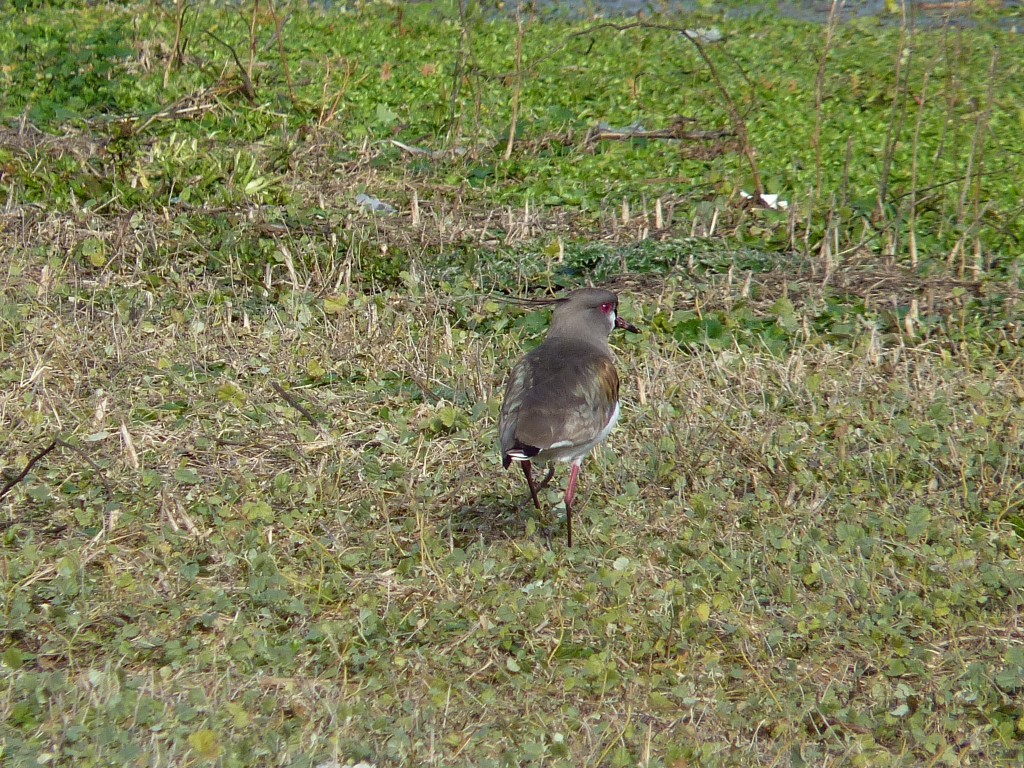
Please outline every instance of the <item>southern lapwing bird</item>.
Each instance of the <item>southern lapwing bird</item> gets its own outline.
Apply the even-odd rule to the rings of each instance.
[[[510,374],[500,415],[499,432],[503,466],[507,469],[514,460],[522,467],[536,508],[541,509],[538,492],[550,482],[554,472],[554,461],[570,462],[572,466],[565,497],[568,546],[572,546],[572,506],[582,461],[591,450],[609,435],[619,418],[619,381],[608,339],[613,329],[620,328],[637,334],[639,329],[617,316],[618,299],[615,293],[597,288],[584,288],[572,292],[564,298],[542,303],[555,305],[549,331],[543,343],[519,361]],[[532,462],[551,464],[547,475],[540,483],[534,482]]]

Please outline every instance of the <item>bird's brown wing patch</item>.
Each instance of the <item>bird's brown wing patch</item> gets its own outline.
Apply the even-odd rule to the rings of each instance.
[[[603,356],[595,359],[594,367],[596,379],[600,385],[592,389],[580,388],[587,394],[588,398],[595,406],[607,409],[609,418],[619,395],[619,378],[612,360]],[[601,426],[602,430],[607,423],[607,418]]]

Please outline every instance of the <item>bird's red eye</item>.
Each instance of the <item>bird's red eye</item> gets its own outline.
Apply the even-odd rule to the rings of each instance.
[[[607,302],[600,306],[601,311],[606,314],[610,313],[614,308],[613,303]]]

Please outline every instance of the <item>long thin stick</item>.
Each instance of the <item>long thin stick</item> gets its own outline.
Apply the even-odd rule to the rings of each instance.
[[[0,492],[0,499],[7,495],[10,490],[27,476],[35,465],[58,447],[58,441],[54,440],[44,449],[30,460],[22,471],[14,478],[6,484]]]
[[[821,147],[821,134],[823,118],[824,87],[828,58],[838,21],[839,0],[833,0],[830,12],[824,45],[815,84],[815,123],[812,143],[815,149],[816,163],[816,181],[815,196],[820,199],[822,193],[823,177],[823,167]]]
[[[92,467],[103,486],[109,499],[113,498],[113,490],[102,470],[97,463],[80,448],[59,438],[55,438],[49,445],[31,459],[23,470],[15,478],[8,482],[0,492],[0,499],[7,495],[14,486],[23,481],[37,463],[58,447],[66,448],[77,454]]]
[[[513,92],[512,111],[508,139],[504,155],[506,161],[510,159],[516,133],[518,116],[520,95],[522,84],[522,75],[521,70],[523,38],[524,34],[521,14],[517,20],[518,28],[516,47],[516,72],[515,87]]]
[[[607,28],[622,31],[633,29],[655,29],[671,31],[681,34],[695,47],[700,57],[706,65],[727,112],[750,168],[755,188],[756,199],[760,201],[764,191],[753,148],[750,142],[745,120],[721,79],[717,68],[714,64],[697,35],[680,26],[640,21],[621,24],[603,22],[569,36],[572,37],[585,36],[598,29]]]
[[[319,422],[303,404],[277,382],[271,382],[271,386],[290,406],[296,410],[310,422],[313,426],[319,426]]]

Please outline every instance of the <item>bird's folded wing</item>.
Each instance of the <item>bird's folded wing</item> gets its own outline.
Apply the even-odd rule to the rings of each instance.
[[[516,445],[546,449],[587,445],[597,439],[613,416],[618,398],[618,376],[612,360],[603,355],[588,355],[556,364],[517,367],[510,381],[502,416],[502,448],[505,453]],[[535,375],[538,369],[547,372],[542,376]]]

